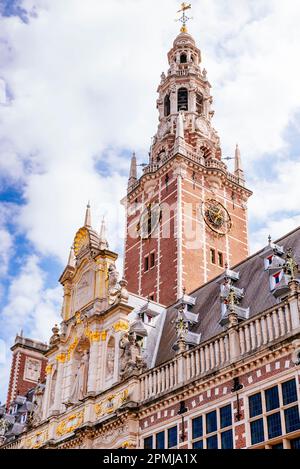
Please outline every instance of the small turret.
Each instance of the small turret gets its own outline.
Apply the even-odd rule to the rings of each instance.
[[[102,250],[107,250],[109,247],[108,240],[107,242],[106,235],[106,228],[105,221],[104,217],[103,217],[101,225],[100,234],[99,249]]]
[[[137,180],[137,162],[135,153],[133,153],[131,160],[130,170],[128,182],[128,187],[130,188]]]
[[[67,266],[74,268],[76,263],[76,260],[74,250],[74,246],[72,245],[70,249],[70,253],[69,255],[68,262]]]
[[[241,161],[241,155],[240,150],[238,145],[236,145],[235,156],[235,176],[237,176],[241,185],[244,185],[245,181],[244,170],[243,172]]]

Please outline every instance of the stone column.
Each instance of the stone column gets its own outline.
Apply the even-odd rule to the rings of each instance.
[[[51,364],[48,364],[46,368],[46,375],[47,375],[46,379],[46,383],[44,396],[43,405],[42,420],[46,419],[49,413],[49,402],[51,386],[53,368]]]
[[[96,387],[98,363],[98,353],[100,345],[99,343],[100,341],[100,332],[97,331],[96,334],[94,331],[94,337],[92,337],[90,349],[89,362],[88,381],[87,392],[90,393],[95,393],[96,391]]]
[[[237,315],[234,310],[235,309],[231,309],[229,312],[228,316],[229,320],[229,331],[228,329],[229,337],[229,347],[230,361],[234,361],[238,358],[240,357],[241,353],[239,340],[238,325],[238,319]]]

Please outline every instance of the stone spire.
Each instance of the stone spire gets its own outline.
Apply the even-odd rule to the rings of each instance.
[[[236,145],[235,156],[235,176],[237,176],[242,184],[243,183],[245,182],[244,172],[242,168],[241,159],[241,153],[238,145]]]
[[[184,111],[180,111],[178,114],[177,120],[176,131],[176,135],[174,151],[175,153],[179,153],[183,155],[186,155],[186,149],[184,131]]]
[[[134,152],[131,159],[130,172],[128,182],[128,187],[131,187],[137,180],[137,162],[135,152]]]
[[[91,217],[90,202],[88,202],[88,204],[86,210],[84,226],[88,228],[91,228]]]
[[[72,245],[70,249],[70,255],[69,253],[68,264],[66,264],[70,267],[75,267],[76,259],[75,260],[74,246]]]
[[[106,231],[105,218],[103,217],[101,225],[100,234],[99,249],[101,250],[105,250],[109,248],[109,246],[106,237]]]

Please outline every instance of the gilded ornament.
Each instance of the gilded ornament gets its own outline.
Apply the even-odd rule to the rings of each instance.
[[[48,364],[45,369],[45,373],[48,375],[51,374],[53,366],[50,364]]]
[[[95,404],[94,408],[95,412],[98,417],[103,415],[110,414],[120,407],[127,401],[129,395],[129,391],[130,390],[126,389],[123,391],[109,396],[104,400],[96,404]]]
[[[106,341],[107,335],[107,331],[102,331],[100,335],[101,335],[101,339],[102,341]]]
[[[56,429],[56,433],[58,436],[62,436],[69,433],[73,432],[76,429],[82,424],[84,416],[84,411],[75,414],[73,414],[59,423]]]
[[[129,330],[129,326],[128,322],[123,320],[120,320],[113,325],[113,330],[114,328],[115,332],[127,332]]]
[[[67,359],[67,357],[65,353],[60,353],[62,354],[59,354],[56,356],[56,360],[60,363],[65,363]]]
[[[79,340],[77,337],[75,337],[73,342],[70,345],[68,349],[66,360],[68,360],[66,361],[70,360],[72,354],[78,344]]]
[[[80,312],[77,312],[75,315],[76,324],[78,324],[78,325],[82,323],[81,316]]]
[[[91,342],[99,342],[101,338],[101,332],[99,331],[92,331],[88,326],[85,330],[85,335],[90,341]]]

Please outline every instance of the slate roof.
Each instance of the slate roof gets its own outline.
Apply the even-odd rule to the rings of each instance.
[[[244,288],[245,292],[245,296],[240,305],[243,309],[250,307],[250,317],[264,311],[277,303],[276,299],[270,291],[269,280],[269,274],[264,268],[264,262],[262,254],[267,248],[267,247],[230,269],[240,273],[240,279],[233,285],[239,288]],[[199,314],[199,322],[190,330],[201,335],[201,342],[204,342],[217,335],[225,330],[219,323],[221,316],[220,287],[220,280],[223,276],[221,275],[189,294],[196,299],[196,303],[192,310],[193,313]],[[156,359],[156,366],[161,364],[173,358],[175,354],[172,347],[176,340],[176,334],[173,322],[177,315],[177,310],[172,306],[168,308]],[[296,261],[300,266],[300,226],[297,229],[278,240],[274,243],[283,247],[285,251],[289,248],[292,248]]]

